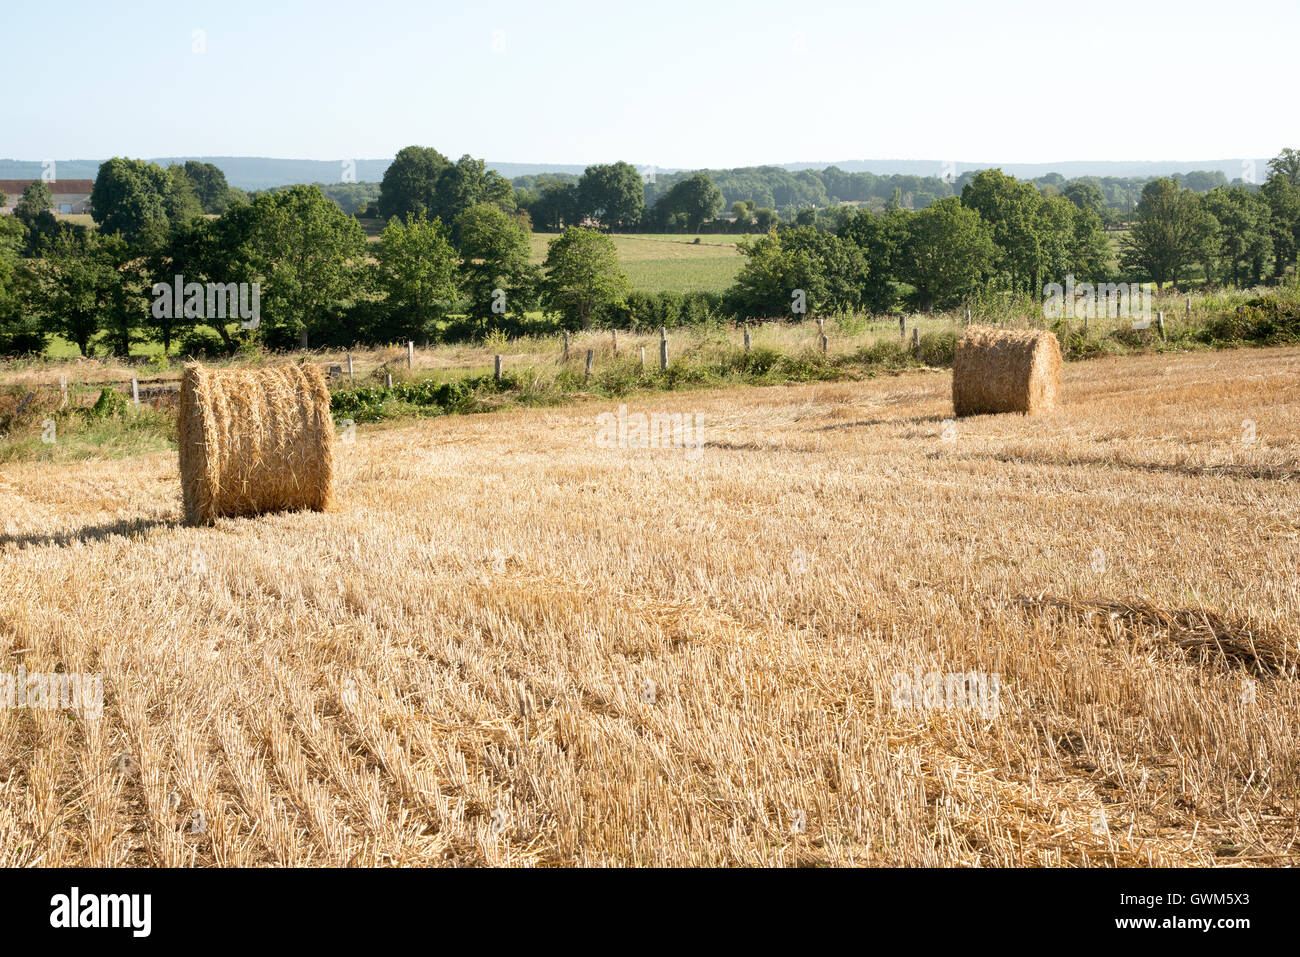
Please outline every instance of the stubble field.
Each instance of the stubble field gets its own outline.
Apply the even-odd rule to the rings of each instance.
[[[1148,865],[1300,863],[1300,348],[1098,360],[1066,366],[1063,409],[1048,418],[981,417],[950,423],[950,374],[924,371],[860,382],[629,398],[629,412],[695,415],[702,448],[609,448],[596,421],[610,401],[364,428],[339,445],[340,509],[182,528],[175,453],[108,461],[6,464],[0,480],[0,673],[103,673],[103,717],[66,710],[0,707],[0,865]],[[995,697],[898,696],[919,677],[974,673]]]

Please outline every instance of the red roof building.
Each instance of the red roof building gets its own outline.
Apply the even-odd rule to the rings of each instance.
[[[88,213],[90,209],[89,201],[94,181],[87,179],[48,181],[53,200],[51,212],[66,214]],[[0,191],[6,198],[0,213],[10,214],[24,191],[34,180],[26,179],[16,180],[15,179],[0,180]]]

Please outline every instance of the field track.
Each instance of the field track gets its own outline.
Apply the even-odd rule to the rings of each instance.
[[[438,865],[442,864],[1053,865],[1300,864],[1300,348],[1096,360],[1066,366],[1063,410],[1047,418],[981,417],[950,423],[950,375],[930,371],[853,383],[631,397],[629,411],[698,414],[703,450],[600,448],[596,417],[617,401],[366,427],[340,448],[340,509],[182,528],[175,454],[63,465],[11,464],[0,470],[0,672],[103,672],[106,704],[100,720],[65,710],[0,709],[0,865]],[[899,708],[891,698],[896,674],[996,673],[1000,677],[997,714],[961,707]]]

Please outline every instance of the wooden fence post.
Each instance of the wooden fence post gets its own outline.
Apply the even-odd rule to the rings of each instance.
[[[586,354],[585,381],[589,381],[593,369],[594,359],[594,349],[588,349]]]
[[[969,325],[971,321],[971,311],[968,307],[965,311],[965,325]]]
[[[502,356],[498,354],[494,356],[494,378],[497,385],[501,384],[502,376]]]
[[[616,357],[618,353],[618,348],[617,329],[611,330],[612,336],[612,341],[613,353]]]
[[[919,327],[913,325],[913,342],[912,344],[914,353],[919,354]]]
[[[60,376],[60,388],[62,396],[61,408],[66,408],[69,403],[67,380],[67,376]]]
[[[350,352],[347,355],[347,360],[348,376],[350,381],[354,381],[353,358]]]
[[[566,363],[569,358],[569,349],[570,345],[569,338],[569,333],[566,329],[563,333],[563,359]]]
[[[140,403],[139,400],[139,395],[138,380],[134,377],[131,381],[131,387],[133,404],[138,407]]]
[[[820,340],[821,350],[824,356],[828,353],[828,338],[823,332],[820,336]]]
[[[640,362],[642,371],[644,371],[645,365],[645,347],[641,345],[640,350]]]
[[[414,345],[414,341],[408,341],[408,371],[413,370]]]
[[[1165,328],[1162,311],[1157,311],[1157,327],[1162,340],[1165,339]]]
[[[901,314],[899,316],[900,338],[901,339],[905,340],[906,336],[905,319],[905,315]]]
[[[747,323],[744,327],[743,331],[744,351],[748,354],[751,350],[751,336]]]
[[[660,363],[661,371],[667,371],[668,365],[668,341],[666,333],[666,328],[661,327],[660,354]]]
[[[393,385],[391,373],[386,373],[385,378],[385,384],[386,388],[391,390]]]

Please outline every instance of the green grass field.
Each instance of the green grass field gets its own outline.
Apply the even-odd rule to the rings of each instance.
[[[737,237],[722,235],[693,236],[686,235],[610,234],[618,250],[620,261],[634,290],[646,292],[722,292],[732,284],[743,262],[736,246]],[[531,237],[533,262],[540,264],[545,258],[548,243],[556,238],[557,234],[535,233]]]
[[[743,262],[736,245],[741,236],[678,234],[610,234],[618,250],[620,261],[633,289],[642,292],[722,292],[732,284]],[[559,233],[532,233],[531,238],[531,261],[538,265],[544,261],[549,243],[558,237]],[[377,242],[384,224],[378,220],[360,220],[369,241]]]
[[[58,221],[93,229],[95,225],[93,218],[90,214],[55,214],[55,217]]]

